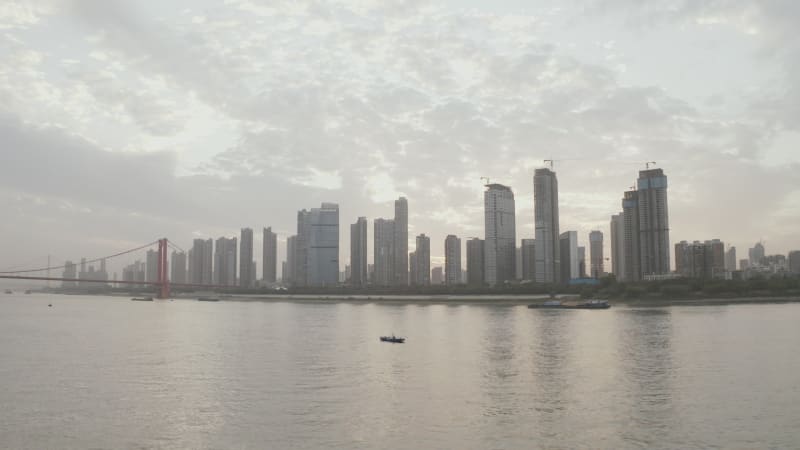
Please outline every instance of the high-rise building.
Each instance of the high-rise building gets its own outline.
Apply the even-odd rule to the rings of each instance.
[[[430,285],[431,281],[430,252],[430,238],[424,234],[421,234],[416,237],[416,248],[414,254],[415,270],[411,272],[413,283],[411,284],[422,286]]]
[[[255,282],[255,274],[253,271],[253,230],[250,228],[242,228],[241,231],[240,250],[239,255],[240,256],[239,267],[240,274],[239,279],[239,286],[244,287],[252,287]]]
[[[523,280],[535,281],[535,239],[521,239],[521,254],[522,276]]]
[[[309,243],[311,238],[310,211],[304,210],[298,211],[297,220],[297,232],[295,240],[295,244],[294,265],[292,269],[292,284],[295,286],[308,286],[308,269]]]
[[[749,263],[750,267],[756,267],[762,265],[765,254],[765,250],[764,246],[761,242],[757,242],[753,248],[749,249]]]
[[[357,286],[365,286],[367,282],[367,229],[368,225],[366,217],[359,217],[356,222],[350,226],[350,272],[349,276],[350,284]]]
[[[236,237],[230,238],[220,237],[215,241],[214,264],[214,284],[224,286],[236,286],[237,256],[237,244],[238,242]]]
[[[191,250],[188,257],[189,261],[189,271],[190,283],[197,284],[205,284],[209,285],[213,284],[213,273],[212,269],[213,253],[213,243],[212,239],[202,240],[204,239],[195,239]]]
[[[321,208],[312,208],[308,217],[309,223],[309,238],[307,250],[307,277],[306,286],[334,286],[338,283],[339,273],[339,205],[334,203],[322,203]]]
[[[604,260],[603,247],[604,245],[603,232],[596,230],[590,232],[589,236],[590,246],[590,263],[591,277],[596,279],[602,277],[604,273]]]
[[[788,271],[794,274],[800,274],[800,250],[796,250],[788,252]]]
[[[611,246],[612,274],[613,273],[618,281],[624,281],[625,267],[625,261],[624,257],[625,253],[624,242],[625,230],[624,213],[621,213],[611,216],[610,226]]]
[[[737,269],[736,247],[731,245],[727,251],[726,250],[725,257],[725,269],[728,271],[736,271]]]
[[[444,284],[444,276],[442,267],[438,266],[431,269],[431,284],[434,285],[439,285]]]
[[[560,255],[561,261],[560,268],[561,270],[560,279],[562,283],[568,283],[570,280],[579,278],[578,256],[577,235],[577,231],[567,231],[560,234]]]
[[[66,261],[62,275],[65,280],[62,283],[62,287],[74,287],[78,284],[74,281],[67,281],[72,280],[77,277],[77,266],[71,261]]]
[[[405,286],[409,284],[408,243],[408,203],[406,197],[401,197],[395,201],[394,234],[394,249],[393,253],[394,259],[394,280],[393,284],[397,286]]]
[[[513,193],[509,187],[499,184],[489,184],[484,194],[485,224],[484,257],[485,267],[484,272],[485,282],[491,285],[502,284],[507,281],[514,280],[516,275],[516,245],[515,222],[515,206]]]
[[[642,280],[641,267],[639,216],[638,191],[626,191],[622,200],[623,214],[623,245],[624,275],[623,280],[627,282],[637,282]]]
[[[183,284],[187,282],[187,258],[186,253],[182,252],[173,251],[171,255],[170,272],[170,282],[174,283]]]
[[[536,282],[551,283],[558,283],[561,271],[560,267],[561,261],[559,238],[560,234],[559,227],[558,188],[556,173],[547,168],[535,169],[534,180],[534,203],[536,251],[535,262]]]
[[[586,250],[585,246],[578,246],[577,250],[578,260],[578,268],[579,278],[587,278],[586,263]]]
[[[658,275],[670,273],[670,257],[668,211],[667,198],[667,178],[664,174],[662,169],[647,169],[639,172],[639,177],[637,182],[638,192],[638,198],[640,246],[640,275]]]
[[[445,240],[445,266],[444,271],[446,284],[451,285],[460,284],[461,276],[461,241],[456,235],[448,235]]]
[[[485,269],[484,256],[484,241],[478,238],[474,238],[467,241],[466,247],[467,249],[467,283],[471,286],[483,286],[485,282],[484,269]]]
[[[272,232],[271,227],[263,228],[262,255],[262,279],[264,283],[276,283],[277,261],[277,237],[276,233]]]
[[[725,277],[724,258],[722,257],[724,245],[720,240],[715,239],[703,242],[695,241],[691,244],[686,241],[681,241],[675,245],[676,272],[685,277],[690,278],[709,279]]]
[[[282,273],[283,279],[283,283],[286,285],[294,285],[294,271],[297,264],[296,260],[297,256],[297,247],[296,243],[297,239],[297,235],[293,235],[287,238],[287,258],[285,262],[285,268]]]
[[[395,228],[395,224],[394,220],[388,219],[375,219],[373,236],[374,240],[374,277],[373,284],[380,286],[388,286],[392,284],[394,280],[394,266],[395,260],[394,256]]]
[[[146,282],[158,282],[158,259],[158,252],[154,250],[148,250],[146,254]],[[87,277],[81,276],[82,279]]]

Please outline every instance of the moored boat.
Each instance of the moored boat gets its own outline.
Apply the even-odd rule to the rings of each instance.
[[[576,304],[563,304],[558,300],[547,301],[541,304],[532,304],[528,305],[528,308],[537,309],[607,309],[611,307],[607,300],[598,300],[594,299],[588,301]]]
[[[580,309],[607,309],[611,307],[608,301],[602,300],[598,300],[590,300],[575,306],[575,308]]]
[[[201,301],[212,302],[216,302],[220,301],[220,299],[216,297],[200,297],[196,300]]]
[[[131,298],[131,301],[153,301],[155,300],[151,297],[144,297],[140,298]]]
[[[380,341],[384,342],[399,343],[404,343],[405,339],[405,338],[393,336],[382,336],[380,337]]]

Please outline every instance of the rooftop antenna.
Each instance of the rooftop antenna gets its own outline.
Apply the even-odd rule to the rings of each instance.
[[[649,167],[651,164],[654,165],[657,163],[654,161],[649,161],[651,162],[645,162],[646,168],[647,169],[649,169]]]

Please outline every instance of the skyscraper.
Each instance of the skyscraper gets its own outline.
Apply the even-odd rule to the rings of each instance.
[[[467,241],[466,247],[467,249],[467,283],[471,286],[481,286],[485,283],[484,268],[485,270],[484,253],[484,241],[478,238],[474,238]]]
[[[800,251],[796,250],[788,252],[787,264],[789,272],[795,274],[800,274]]]
[[[202,240],[204,239],[194,239],[193,246],[188,255],[189,263],[189,274],[190,283],[197,284],[213,284],[213,273],[212,269],[213,253],[213,243],[212,239]]]
[[[430,254],[430,238],[424,234],[421,234],[416,237],[416,248],[414,254],[416,270],[412,273],[413,277],[413,285],[424,286],[430,285],[431,281]]]
[[[638,191],[626,191],[622,200],[623,212],[623,248],[624,270],[624,281],[629,282],[634,282],[641,281],[641,268],[640,263],[641,259],[640,248]]]
[[[276,233],[272,232],[271,227],[263,228],[262,255],[262,278],[264,283],[273,283],[276,281],[277,263],[277,237]]]
[[[308,268],[307,277],[307,286],[334,286],[338,283],[339,275],[339,208],[337,203],[322,203],[321,208],[312,208],[310,212],[309,221],[310,228],[307,261]]]
[[[374,277],[373,284],[380,286],[386,286],[391,285],[394,280],[394,241],[395,237],[394,220],[388,219],[374,219]]]
[[[537,282],[552,283],[558,283],[561,271],[560,267],[561,259],[560,253],[559,232],[558,184],[556,174],[548,168],[535,169],[534,180],[534,203],[536,251],[535,259],[536,263],[535,272]]]
[[[355,286],[365,286],[367,282],[367,221],[366,217],[359,217],[356,222],[350,226],[350,283]]]
[[[230,238],[220,237],[215,241],[214,266],[214,284],[225,286],[236,286],[237,257],[237,237]]]
[[[570,280],[579,278],[578,250],[577,241],[577,231],[566,231],[560,235],[560,253],[561,262],[560,266],[561,272],[560,279],[562,283],[568,283]]]
[[[578,268],[579,278],[587,278],[586,263],[586,246],[577,246],[578,262]]]
[[[611,216],[610,226],[611,244],[612,274],[613,273],[618,281],[623,281],[625,274],[625,261],[624,257],[625,253],[624,244],[625,229],[624,214],[623,212]]]
[[[603,232],[596,230],[590,232],[589,236],[590,246],[590,269],[592,278],[600,278],[604,273],[603,237]]]
[[[77,265],[70,261],[66,261],[62,275],[65,280],[62,283],[62,287],[75,287],[77,282],[67,280],[74,280],[77,276]]]
[[[499,184],[489,184],[484,194],[485,224],[484,258],[485,264],[484,274],[486,283],[490,285],[500,284],[515,279],[516,271],[515,265],[516,261],[515,207],[513,192],[509,187]]]
[[[154,282],[158,281],[158,252],[154,250],[148,250],[146,254],[146,282]],[[86,278],[83,275],[82,278]]]
[[[170,274],[170,281],[173,283],[177,283],[182,284],[187,282],[187,258],[186,253],[182,252],[173,251],[171,255]]]
[[[311,233],[310,220],[310,212],[304,209],[298,212],[297,219],[297,232],[294,245],[295,249],[294,256],[294,265],[292,268],[292,284],[295,286],[307,286],[308,282],[308,258],[310,237]]]
[[[286,245],[286,255],[285,268],[282,273],[283,283],[286,285],[294,285],[294,272],[297,264],[296,260],[297,256],[297,249],[296,244],[297,236],[293,235],[287,238]]]
[[[762,265],[763,260],[765,256],[765,250],[764,246],[761,242],[757,242],[753,248],[749,249],[749,263],[750,267],[756,267]]]
[[[535,281],[535,239],[521,239],[521,249],[522,279],[524,280]]]
[[[725,254],[725,269],[728,271],[736,271],[737,269],[736,247],[731,245]]]
[[[445,240],[445,261],[444,274],[446,284],[451,285],[460,284],[461,280],[461,241],[456,235],[448,235]]]
[[[407,286],[409,281],[408,244],[408,203],[406,197],[401,197],[395,201],[394,232],[394,280],[393,284],[399,286]]]
[[[670,273],[670,257],[668,211],[667,198],[667,178],[664,174],[662,169],[647,169],[639,172],[639,177],[637,182],[638,192],[639,225],[640,241],[640,275],[657,275]]]
[[[239,271],[240,269],[239,286],[248,288],[253,286],[255,281],[255,273],[253,273],[253,230],[250,228],[242,228],[241,230]]]

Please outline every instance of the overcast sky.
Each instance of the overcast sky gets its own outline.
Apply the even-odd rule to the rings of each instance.
[[[439,2],[383,0],[291,1],[228,0],[222,1],[2,0],[0,10],[0,270],[65,260],[106,255],[166,236],[186,249],[195,237],[238,236],[240,227],[254,227],[260,272],[260,229],[269,225],[279,233],[279,259],[284,258],[286,237],[295,231],[296,211],[328,201],[340,203],[342,269],[349,258],[349,225],[359,216],[368,216],[370,248],[373,218],[393,216],[393,199],[404,194],[409,200],[410,239],[421,232],[430,235],[433,265],[441,264],[446,234],[483,237],[482,175],[512,187],[516,197],[518,239],[533,237],[532,173],[546,159],[554,159],[560,190],[561,230],[578,230],[580,245],[587,245],[590,229],[608,230],[609,219],[647,161],[656,161],[669,177],[670,242],[718,238],[737,247],[740,259],[757,240],[764,239],[768,255],[800,248],[800,2],[793,0],[608,0],[600,1],[456,0]]]

